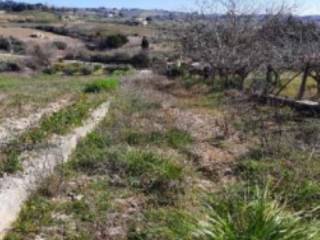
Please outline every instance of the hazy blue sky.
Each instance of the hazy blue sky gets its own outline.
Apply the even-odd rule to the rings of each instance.
[[[135,7],[140,8],[144,8],[148,9],[153,8],[165,9],[174,10],[182,10],[189,9],[196,0],[23,0],[26,2],[32,2],[30,3],[40,2],[54,5],[65,6],[91,7],[97,7],[102,6],[111,7],[115,7],[122,8],[120,7],[133,8]],[[286,2],[291,1],[289,2],[294,3],[299,6],[299,14],[320,14],[320,0],[287,0]],[[263,2],[270,2],[270,0],[258,0],[258,1]],[[257,2],[256,0],[245,0],[248,1]],[[275,2],[279,2],[283,0],[279,0]]]

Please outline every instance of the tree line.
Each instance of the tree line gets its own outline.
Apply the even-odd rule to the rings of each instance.
[[[218,4],[220,10],[224,9],[224,14],[208,14],[204,11],[198,14],[192,15],[177,34],[179,40],[181,53],[184,58],[203,63],[207,68],[211,77],[218,77],[225,87],[235,87],[242,90],[247,89],[265,94],[279,94],[297,77],[301,76],[301,82],[296,96],[298,100],[304,97],[308,79],[313,78],[317,84],[317,96],[320,97],[320,25],[312,20],[305,20],[292,14],[289,8],[282,6],[278,9],[261,14],[242,9],[235,0],[229,0],[223,1],[213,0],[209,3],[212,8]],[[283,79],[281,78],[291,72],[290,78]],[[248,87],[247,78],[252,78]]]

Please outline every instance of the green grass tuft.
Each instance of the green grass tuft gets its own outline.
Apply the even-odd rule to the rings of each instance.
[[[174,128],[175,129],[169,129],[168,131],[164,132],[155,132],[145,133],[137,131],[131,130],[125,130],[124,134],[126,142],[131,145],[144,145],[148,144],[161,145],[166,145],[175,149],[181,149],[187,146],[193,142],[192,136],[187,132],[179,130]]]
[[[210,240],[229,240],[248,239],[252,240],[256,239],[273,240],[316,240],[320,238],[320,226],[318,222],[307,223],[302,214],[293,214],[286,210],[285,206],[281,206],[277,201],[271,199],[268,191],[262,191],[257,189],[250,193],[229,192],[219,199],[214,199],[209,205],[207,210],[208,214],[207,218],[199,223],[198,229],[195,234],[197,239]]]
[[[115,90],[119,85],[119,80],[116,78],[106,78],[108,79],[97,80],[91,83],[87,84],[84,90],[85,93],[98,93],[104,91],[108,91]]]
[[[51,214],[54,207],[48,200],[38,195],[34,195],[32,199],[25,205],[21,212],[18,220],[13,227],[13,229],[5,238],[5,240],[22,240],[26,234],[33,234],[34,237],[42,229],[40,227],[52,225],[53,221]]]
[[[146,211],[143,217],[143,222],[139,223],[135,222],[131,227],[128,238],[130,240],[152,240],[157,239],[174,240],[181,239],[186,240],[190,240],[194,238],[193,234],[196,224],[196,218],[187,212],[185,211],[174,208],[160,208]]]
[[[176,129],[170,129],[166,134],[166,138],[169,145],[170,146],[178,149],[183,147],[193,142],[193,140],[190,134],[184,131],[183,131]]]

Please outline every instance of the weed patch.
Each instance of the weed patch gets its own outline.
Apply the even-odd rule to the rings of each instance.
[[[297,240],[304,239],[315,240],[320,237],[319,224],[318,222],[307,223],[302,214],[300,215],[288,212],[285,207],[281,205],[270,197],[269,192],[256,189],[251,192],[234,192],[230,191],[220,195],[220,199],[214,198],[207,209],[208,214],[205,220],[199,222],[198,228],[195,233],[197,239],[202,239],[215,240],[222,239],[226,240],[237,239],[259,239],[286,240],[284,239]]]
[[[132,224],[131,228],[129,231],[129,240],[151,240],[155,239],[160,240],[171,240],[180,239],[189,240],[194,239],[193,231],[195,231],[196,221],[196,216],[191,216],[188,212],[174,208],[158,208],[160,209],[147,210],[144,214],[140,222]]]
[[[86,154],[86,147],[77,154],[74,161],[71,164],[74,169],[79,170],[88,174],[103,174],[120,175],[127,185],[131,187],[142,191],[148,194],[154,194],[159,202],[166,203],[173,200],[176,194],[183,192],[183,167],[176,163],[172,160],[151,152],[146,152],[138,150],[114,149],[110,149],[100,148],[89,143],[90,149],[95,149]]]
[[[88,84],[87,85],[84,90],[85,93],[98,93],[102,91],[110,91],[114,90],[119,86],[119,82],[118,79],[114,78],[107,78],[109,79],[97,80]]]
[[[149,144],[160,145],[165,145],[171,147],[175,149],[182,149],[187,146],[193,142],[193,140],[190,134],[184,131],[179,130],[174,128],[164,132],[158,132],[142,133],[137,131],[129,130],[125,131],[124,135],[126,136],[125,138],[127,143],[131,145],[144,145]]]
[[[54,210],[54,205],[49,201],[45,198],[37,195],[34,195],[28,203],[24,207],[22,210],[19,218],[15,224],[11,233],[6,236],[5,240],[10,240],[25,239],[25,236],[31,234],[34,238],[40,231],[41,227],[46,226],[53,224],[53,220],[51,215],[53,208]]]

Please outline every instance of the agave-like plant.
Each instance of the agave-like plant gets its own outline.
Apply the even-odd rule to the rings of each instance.
[[[320,225],[318,221],[307,221],[302,217],[306,215],[302,212],[296,213],[291,213],[285,209],[285,205],[281,205],[276,201],[271,199],[268,190],[263,191],[256,189],[251,197],[237,194],[233,194],[223,199],[209,204],[207,217],[199,223],[197,230],[194,235],[196,239],[215,240],[320,240]]]

